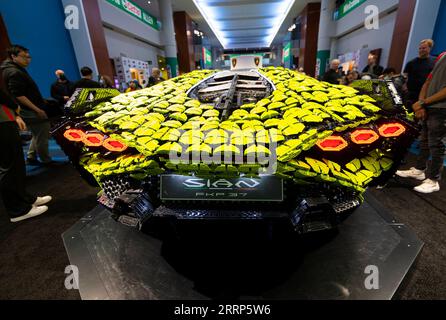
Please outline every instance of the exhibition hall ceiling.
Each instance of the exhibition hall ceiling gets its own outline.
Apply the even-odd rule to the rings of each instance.
[[[321,1],[309,0],[172,0],[173,11],[185,11],[198,24],[198,28],[208,36],[213,46],[222,46],[226,49],[265,48],[281,43],[293,21],[308,3]],[[159,2],[164,0],[131,0],[157,18],[161,17]]]
[[[163,1],[161,0],[132,0],[132,2],[133,2],[149,13],[155,17],[159,19],[160,17],[159,1]]]
[[[300,0],[173,0],[173,7],[174,11],[186,11],[199,26],[202,31],[211,38],[211,41],[214,46],[222,46],[226,49],[265,48],[281,42],[286,34],[288,29],[292,24],[294,19],[304,8],[309,3],[318,1]]]

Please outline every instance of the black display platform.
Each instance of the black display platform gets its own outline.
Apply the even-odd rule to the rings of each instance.
[[[271,230],[258,226],[250,226],[245,230],[243,226],[217,225],[213,224],[211,232],[201,234],[195,225],[194,236],[179,243],[172,241],[163,242],[129,227],[123,226],[111,218],[109,212],[101,207],[96,208],[62,235],[71,264],[79,268],[80,296],[84,299],[175,299],[179,300],[224,298],[239,299],[391,299],[397,290],[424,245],[406,226],[395,221],[390,212],[368,193],[365,203],[340,225],[338,232],[313,235],[301,238],[281,236],[268,239]],[[365,288],[366,266],[378,266],[379,276],[379,290]],[[205,223],[197,227],[205,228]]]

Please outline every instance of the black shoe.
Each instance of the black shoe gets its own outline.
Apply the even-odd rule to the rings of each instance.
[[[52,160],[48,162],[41,163],[42,166],[48,167],[59,164],[59,162]]]
[[[26,161],[26,164],[32,166],[42,166],[42,164],[39,160],[35,159],[31,159],[29,157]]]

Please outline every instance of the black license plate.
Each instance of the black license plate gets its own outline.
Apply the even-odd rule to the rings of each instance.
[[[212,201],[274,201],[276,202],[283,201],[283,180],[273,176],[265,176],[258,178],[202,178],[190,176],[172,175],[161,175],[160,196],[162,200],[189,200]]]

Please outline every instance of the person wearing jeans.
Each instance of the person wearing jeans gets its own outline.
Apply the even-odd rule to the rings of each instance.
[[[49,196],[39,197],[29,194],[26,190],[25,182],[26,178],[26,168],[19,130],[26,130],[26,124],[17,113],[18,107],[10,97],[4,92],[0,90],[0,143],[1,147],[0,158],[0,194],[7,213],[10,218],[11,222],[18,222],[41,215],[49,209],[45,205],[53,199]]]
[[[409,170],[403,171],[396,171],[398,176],[403,177],[414,178],[424,182],[419,186],[415,187],[414,190],[421,193],[432,193],[440,190],[440,182],[445,158],[445,147],[444,140],[446,137],[446,51],[437,58],[432,74],[430,74],[421,91],[419,101],[413,105],[413,109],[417,118],[422,121],[422,129],[420,141],[421,152],[418,158],[417,165]],[[428,162],[430,156],[432,160]]]

